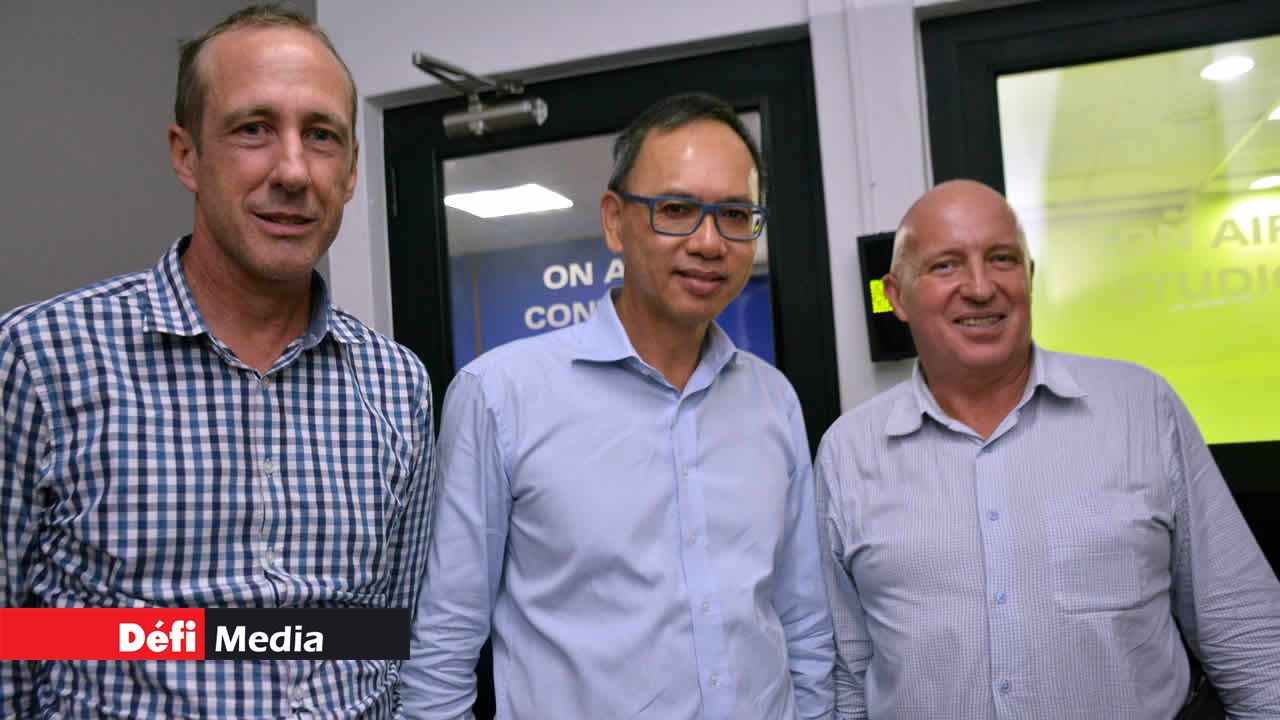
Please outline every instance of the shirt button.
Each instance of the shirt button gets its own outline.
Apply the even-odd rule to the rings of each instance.
[[[1008,694],[1011,690],[1011,682],[1006,680],[1001,682],[999,686],[999,690],[1001,694]]]
[[[709,677],[709,681],[712,686],[718,686],[719,682],[719,676],[717,672],[712,672]]]
[[[695,532],[690,533],[687,540],[690,546],[696,545],[698,538],[698,534]]]
[[[994,510],[990,510],[988,513],[988,517],[990,521],[995,521],[999,519],[999,515],[998,511]]]
[[[268,377],[262,377],[259,382],[259,388],[264,391],[268,390],[272,380]]]
[[[277,469],[277,463],[271,458],[265,458],[261,465],[262,472],[266,475],[273,475]]]
[[[704,614],[708,613],[711,607],[709,602],[703,601],[700,605],[700,611]]]
[[[293,699],[296,701],[301,701],[305,698],[306,694],[305,689],[301,686],[295,686],[292,690],[291,694]]]
[[[1004,591],[999,591],[995,593],[995,599],[998,604],[1004,604],[1006,601],[1006,595]]]

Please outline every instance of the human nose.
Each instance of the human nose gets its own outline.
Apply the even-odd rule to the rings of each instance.
[[[991,299],[995,292],[995,285],[987,268],[981,262],[970,266],[965,276],[961,289],[964,296],[975,302],[982,303]]]
[[[718,257],[725,252],[725,239],[722,235],[716,223],[712,212],[704,210],[703,214],[699,221],[690,234],[687,244],[690,252],[705,257]]]
[[[272,177],[273,184],[289,192],[295,192],[306,188],[310,183],[309,171],[304,148],[301,138],[291,138],[281,142]]]

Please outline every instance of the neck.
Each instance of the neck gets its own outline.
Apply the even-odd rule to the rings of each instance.
[[[223,260],[219,253],[211,253],[208,242],[198,242],[194,237],[181,259],[182,269],[195,304],[211,333],[230,348],[240,360],[264,375],[287,346],[306,331],[310,322],[311,298],[311,278],[290,282],[272,282],[250,277],[239,268]]]
[[[1020,361],[993,373],[979,377],[961,375],[949,376],[943,374],[935,375],[924,368],[926,381],[932,394],[939,405],[947,415],[965,424],[986,440],[1014,408],[1022,397],[1030,377],[1031,352],[1029,347],[1026,354]]]
[[[660,372],[667,381],[679,391],[683,391],[699,361],[702,347],[710,323],[706,322],[693,326],[683,326],[661,321],[635,307],[625,291],[619,293],[614,305],[620,321],[633,347],[642,360]]]

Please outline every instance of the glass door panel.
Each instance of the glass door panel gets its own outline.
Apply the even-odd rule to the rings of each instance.
[[[443,168],[454,360],[458,368],[485,351],[503,343],[581,322],[589,317],[607,289],[622,285],[623,257],[608,252],[601,229],[599,201],[609,178],[614,134],[609,133],[444,160]],[[738,346],[775,363],[766,233],[757,242],[755,262],[749,284],[717,320]],[[760,141],[760,114],[753,111],[740,115],[749,132]],[[491,193],[508,189],[505,197]]]
[[[1037,340],[1050,349],[1131,360],[1161,372],[1185,400],[1209,443],[1247,443],[1280,439],[1280,201],[1280,34],[1262,38],[1000,76],[996,81],[1006,194],[1023,222],[1036,267],[1033,288],[1033,326]]]

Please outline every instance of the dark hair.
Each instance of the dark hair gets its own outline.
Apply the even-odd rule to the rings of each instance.
[[[332,54],[344,71],[351,89],[351,119],[353,130],[356,118],[357,98],[353,76],[326,34],[314,21],[298,12],[278,4],[271,3],[246,7],[232,14],[200,35],[181,44],[174,112],[175,122],[189,132],[198,148],[205,92],[204,81],[198,69],[199,56],[209,41],[226,32],[244,28],[284,27],[298,29],[308,33],[321,42]]]
[[[757,171],[760,197],[763,205],[765,186],[765,169],[759,148],[732,107],[719,98],[706,93],[694,92],[670,96],[659,101],[645,110],[622,131],[615,141],[613,151],[613,168],[608,184],[609,190],[621,191],[635,163],[645,139],[651,130],[668,132],[700,120],[711,120],[725,124],[735,132],[747,146]]]

